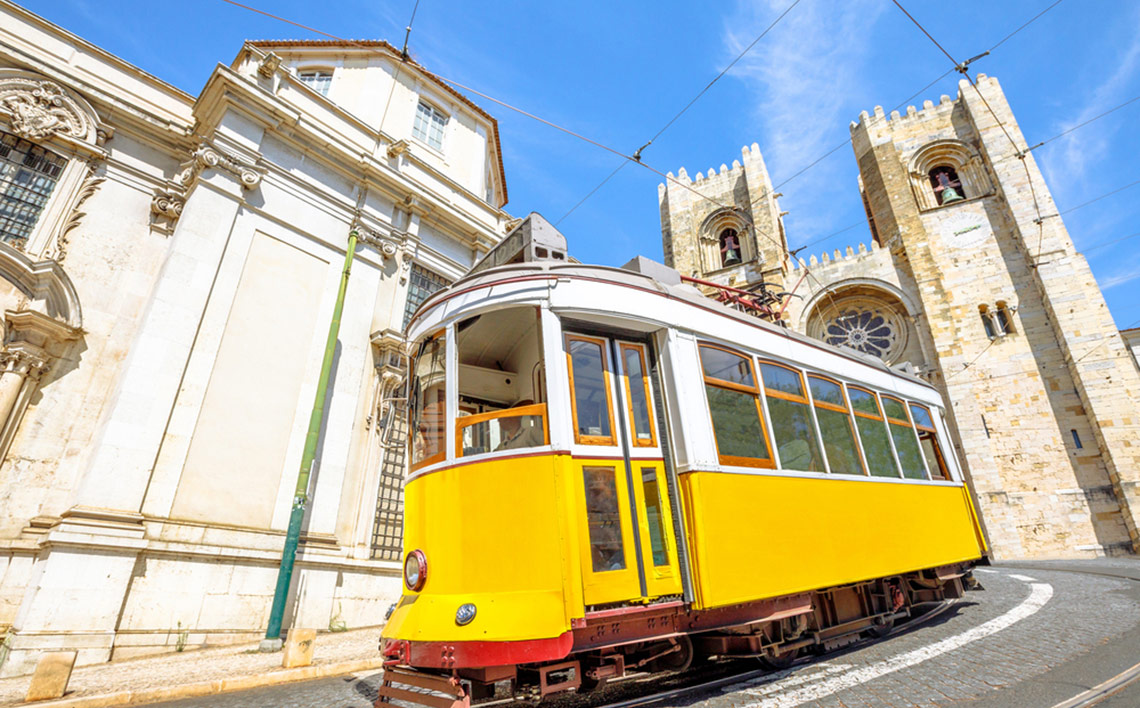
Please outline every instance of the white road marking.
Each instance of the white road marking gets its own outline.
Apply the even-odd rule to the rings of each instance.
[[[817,683],[754,703],[746,704],[746,708],[789,708],[820,699],[936,657],[998,632],[1038,612],[1053,596],[1053,587],[1046,583],[1033,583],[1027,599],[1007,612],[974,628],[935,643],[871,665],[829,678]]]
[[[999,572],[993,569],[981,568],[974,568],[973,571],[975,573],[996,573]]]
[[[854,667],[850,664],[837,664],[835,665],[818,665],[822,670],[811,672],[798,672],[793,676],[782,680],[770,681],[753,688],[744,690],[743,692],[752,695],[763,697],[792,687],[814,682],[836,673],[843,672]]]
[[[1010,574],[1009,577],[1018,580],[1025,582],[1036,582],[1036,579],[1028,576],[1017,574]]]

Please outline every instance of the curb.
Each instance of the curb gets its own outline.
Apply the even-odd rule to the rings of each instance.
[[[102,708],[110,706],[134,705],[173,700],[335,676],[383,667],[383,658],[372,658],[289,669],[283,669],[254,675],[205,681],[177,686],[118,692],[17,704],[22,707],[49,708]]]

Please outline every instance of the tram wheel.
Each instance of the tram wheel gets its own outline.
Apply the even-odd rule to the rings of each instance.
[[[786,650],[778,654],[771,654],[760,657],[760,663],[767,668],[773,670],[780,670],[785,669],[791,666],[801,651],[797,648]]]
[[[866,630],[868,635],[874,638],[881,638],[887,636],[892,630],[894,626],[895,620],[892,616],[881,623],[882,624],[874,624]]]
[[[654,671],[666,671],[683,672],[690,668],[693,662],[695,652],[691,639],[685,635],[681,635],[673,639],[678,644],[679,649],[653,661],[649,667]]]

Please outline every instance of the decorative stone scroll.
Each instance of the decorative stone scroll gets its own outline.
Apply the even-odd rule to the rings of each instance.
[[[81,140],[88,139],[92,127],[89,119],[77,102],[66,93],[62,87],[52,81],[16,76],[11,76],[0,79],[0,109],[8,113],[12,133],[31,141],[41,141],[57,134]]]
[[[245,191],[258,187],[264,175],[264,171],[240,158],[226,153],[209,143],[202,143],[192,154],[189,160],[183,162],[175,176],[164,185],[156,190],[151,202],[152,227],[161,232],[168,234],[172,233],[185,205],[187,195],[201,174],[208,169],[219,169],[235,176]]]
[[[67,254],[70,232],[79,226],[86,212],[82,210],[84,202],[92,196],[106,179],[104,176],[97,174],[98,162],[89,160],[86,167],[86,173],[67,219],[62,225],[54,241],[44,253],[44,257],[52,259],[59,263],[63,262]]]

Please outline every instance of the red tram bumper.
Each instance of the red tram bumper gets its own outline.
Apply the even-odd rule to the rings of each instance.
[[[463,641],[459,642],[421,641],[388,638],[382,639],[381,650],[385,666],[401,665],[422,668],[452,669],[500,666],[552,661],[566,657],[570,652],[574,643],[573,631],[568,631],[557,637],[517,641]]]

